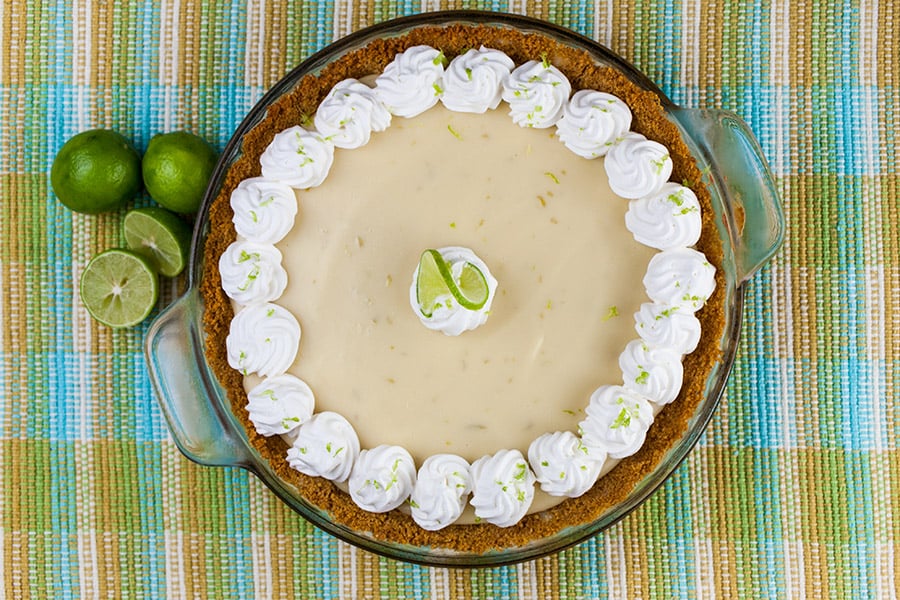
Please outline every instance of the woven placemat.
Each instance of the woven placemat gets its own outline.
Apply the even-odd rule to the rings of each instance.
[[[298,598],[897,597],[900,581],[900,399],[900,279],[897,116],[900,105],[899,7],[895,2],[864,0],[841,3],[772,1],[444,2],[224,2],[5,2],[0,6],[0,543],[0,597]],[[551,557],[511,567],[468,571],[430,569],[379,558],[328,537],[289,511],[253,477],[237,469],[199,467],[182,457],[171,441],[150,387],[141,347],[146,327],[114,333],[92,321],[81,306],[74,283],[93,253],[122,244],[121,215],[81,216],[60,207],[49,188],[49,162],[65,140],[81,130],[102,126],[120,130],[142,151],[154,133],[186,128],[223,147],[232,130],[262,93],[301,59],[349,31],[402,14],[462,7],[525,13],[563,25],[600,41],[636,64],[679,105],[733,109],[753,128],[770,163],[785,205],[789,228],[783,250],[748,286],[743,340],[726,396],[698,447],[662,489],[630,516],[594,539]],[[161,306],[178,296],[183,280],[165,288]]]

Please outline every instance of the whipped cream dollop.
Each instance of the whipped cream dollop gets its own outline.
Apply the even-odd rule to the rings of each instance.
[[[667,149],[663,145],[648,139],[642,135],[634,132],[627,132],[607,153],[604,164],[612,191],[623,198],[634,199],[657,193],[668,180],[671,174],[673,165]]]
[[[260,157],[262,176],[267,179],[276,181],[297,189],[306,189],[318,186],[325,180],[332,165],[334,156],[334,145],[326,140],[319,134],[299,126],[293,126],[275,135],[272,141]]]
[[[673,182],[666,182],[658,192],[635,200],[631,200],[625,218],[626,227],[633,235],[636,241],[647,246],[663,250],[681,247],[693,246],[699,240],[702,229],[702,222],[699,202],[694,192],[689,188]]]
[[[358,437],[353,427],[342,415],[329,411],[323,411],[314,415],[299,427],[297,436],[287,454],[288,463],[294,469],[310,476],[320,477],[340,483],[347,480],[355,462],[360,453],[360,445]]]
[[[443,80],[445,58],[441,52],[429,46],[422,45],[410,47],[395,58],[375,80],[375,93],[393,115],[410,118],[418,115],[435,105],[443,93]]]
[[[227,359],[230,366],[245,375],[256,373],[263,377],[268,377],[284,373],[294,361],[298,352],[301,330],[298,321],[287,309],[272,303],[258,303],[244,307],[232,319],[226,342]]]
[[[372,132],[384,131],[391,123],[391,115],[387,108],[378,98],[373,89],[355,79],[346,79],[335,85],[319,105],[314,118],[315,128],[325,139],[339,148],[350,149],[358,148],[368,143]]]
[[[284,374],[267,378],[248,392],[248,401],[247,410],[257,432],[263,436],[282,435],[297,428],[311,418],[315,403],[312,390],[304,381],[290,374]]]
[[[701,324],[691,311],[677,306],[649,302],[642,304],[639,310],[635,315],[635,328],[640,338],[651,346],[666,347],[682,355],[688,354],[694,350],[699,342],[701,331]]]
[[[381,445],[371,449],[362,450],[351,472],[348,485],[351,497],[357,505],[365,510],[376,513],[386,512],[400,506],[410,495],[416,482],[416,470],[414,462],[409,452],[400,446]]]
[[[586,412],[587,417],[579,424],[584,445],[605,452],[612,458],[620,459],[634,454],[643,444],[648,430],[654,419],[654,412],[649,400],[634,391],[622,386],[603,385],[592,394]]]
[[[715,268],[709,263],[704,254],[693,249],[681,247],[658,252],[650,261],[643,282],[649,297],[656,302],[680,307],[693,312],[703,307],[715,288]]]
[[[280,297],[287,285],[287,274],[282,265],[282,253],[272,244],[261,244],[245,241],[238,241],[230,244],[220,257],[218,265],[223,289],[229,297],[239,304],[246,305],[258,302],[270,302]]]
[[[683,368],[681,355],[666,347],[652,347],[642,340],[632,340],[619,356],[619,365],[623,375],[623,386],[633,390],[658,405],[670,404],[679,395],[683,382]]]
[[[531,60],[514,69],[503,82],[502,98],[509,104],[510,109],[509,113],[515,123],[523,127],[544,128],[550,127],[559,121],[568,102],[571,91],[571,85],[565,75],[549,62]]]
[[[462,457],[452,454],[436,454],[428,457],[419,468],[414,489],[410,497],[411,514],[416,523],[426,530],[435,531],[450,525],[460,517],[466,505],[471,488],[469,463]]]
[[[578,497],[582,495],[595,484],[606,458],[606,452],[599,448],[586,446],[578,436],[569,431],[544,434],[533,441],[528,450],[528,459],[542,490],[552,496]]]
[[[614,95],[593,90],[578,90],[565,106],[562,117],[557,123],[557,137],[575,154],[590,159],[606,155],[610,148],[629,131],[633,115],[626,103]]]
[[[432,330],[440,331],[446,335],[457,336],[466,331],[475,329],[487,321],[498,282],[491,274],[487,266],[471,249],[463,247],[445,247],[437,250],[447,264],[454,279],[458,281],[467,262],[480,270],[488,286],[488,297],[484,305],[479,310],[471,310],[460,305],[449,291],[438,299],[439,305],[437,305],[430,316],[423,314],[417,296],[418,268],[414,271],[409,293],[410,305],[424,326]]]
[[[443,76],[443,94],[439,100],[449,109],[458,112],[481,113],[497,108],[502,98],[502,83],[514,67],[514,63],[504,52],[483,47],[476,49],[470,49],[465,53],[454,58],[450,63]]]
[[[470,502],[473,507],[477,518],[501,527],[512,526],[525,516],[534,498],[536,477],[529,467],[528,463],[520,451],[512,449],[504,449],[476,460],[471,466],[472,497]]]
[[[285,184],[259,177],[242,180],[233,191],[230,197],[230,204],[234,214],[233,221],[237,234],[249,241],[264,244],[274,244],[282,240],[293,227],[298,208],[296,197],[292,188]]]

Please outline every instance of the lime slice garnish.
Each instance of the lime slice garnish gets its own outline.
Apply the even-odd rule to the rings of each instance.
[[[458,281],[454,279],[450,267],[437,250],[429,249],[422,253],[418,269],[416,293],[421,312],[425,317],[431,317],[441,298],[449,294],[463,307],[470,310],[480,310],[485,304],[489,295],[488,284],[481,270],[472,263],[466,262],[463,267]]]
[[[147,317],[157,302],[158,294],[158,276],[148,261],[141,256],[130,251],[121,249],[110,249],[95,256],[87,265],[80,279],[80,294],[87,311],[98,321],[113,328],[128,327],[138,324]]]
[[[172,212],[161,208],[149,207],[135,209],[127,213],[123,222],[124,236],[129,249],[147,258],[157,271],[164,276],[173,277],[181,273],[187,262],[191,238],[191,229],[186,222]]]

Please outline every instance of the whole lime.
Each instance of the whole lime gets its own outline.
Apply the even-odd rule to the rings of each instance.
[[[146,190],[157,203],[166,208],[177,213],[192,214],[198,210],[211,175],[217,161],[217,152],[207,141],[196,135],[183,131],[158,134],[151,139],[142,161],[143,180]]]
[[[52,163],[50,176],[52,189],[61,203],[73,211],[92,214],[115,210],[129,201],[139,192],[141,185],[141,157],[132,145],[119,133],[104,129],[94,129],[79,133],[65,142]]]

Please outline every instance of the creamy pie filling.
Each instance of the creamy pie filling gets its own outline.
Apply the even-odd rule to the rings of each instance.
[[[471,462],[502,447],[518,449],[525,455],[533,439],[548,431],[577,431],[589,397],[600,384],[621,382],[618,358],[628,341],[635,337],[633,315],[647,298],[642,278],[654,250],[638,243],[623,225],[629,202],[612,193],[601,159],[587,160],[565,150],[552,131],[520,128],[500,108],[482,115],[454,112],[437,105],[413,119],[395,118],[388,132],[373,135],[365,147],[337,151],[328,179],[316,188],[296,192],[300,209],[293,229],[279,244],[289,284],[277,302],[298,317],[303,331],[298,356],[289,370],[315,391],[316,411],[335,411],[353,423],[363,448],[392,443],[406,448],[418,464],[432,454],[455,452]],[[500,284],[486,325],[453,338],[424,328],[408,306],[409,285],[422,249],[457,244],[474,249],[488,264]],[[537,500],[531,510],[541,510],[549,504]],[[248,391],[260,378],[249,376]]]
[[[282,435],[291,445],[286,458],[292,468],[336,482],[366,512],[408,509],[421,527],[436,530],[456,521],[471,491],[465,522],[482,520],[507,528],[523,516],[584,493],[614,462],[639,450],[656,411],[676,397],[682,381],[681,357],[696,348],[701,325],[694,315],[715,288],[715,268],[694,248],[700,232],[699,204],[692,191],[668,179],[673,168],[666,148],[628,129],[631,114],[619,98],[585,89],[570,95],[569,81],[544,58],[513,67],[508,57],[490,49],[470,50],[450,63],[434,48],[418,45],[398,55],[371,87],[349,79],[334,86],[315,114],[315,130],[293,125],[277,134],[260,158],[263,177],[244,180],[230,197],[238,238],[219,259],[223,288],[236,304],[226,344],[229,365],[245,374],[251,420],[261,435]],[[500,282],[478,320],[482,327],[455,337],[436,333],[417,300],[414,273],[424,248],[470,251]],[[501,92],[510,112],[497,111]]]

